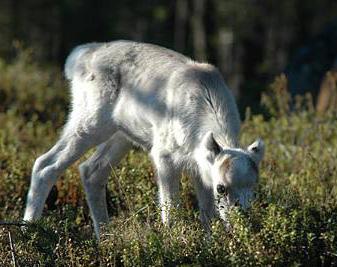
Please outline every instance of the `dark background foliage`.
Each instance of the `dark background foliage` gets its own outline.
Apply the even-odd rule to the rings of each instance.
[[[337,58],[337,2],[333,0],[313,0],[309,1],[293,0],[276,1],[256,0],[148,0],[136,1],[128,0],[120,1],[102,0],[98,1],[86,0],[24,0],[1,0],[0,5],[0,55],[10,59],[14,56],[13,41],[18,40],[25,46],[33,48],[36,60],[61,66],[66,56],[75,45],[86,42],[125,39],[155,43],[171,48],[197,59],[211,62],[219,67],[233,91],[243,106],[255,104],[259,97],[261,89],[272,80],[275,75],[285,72],[289,80],[289,88],[294,94],[308,91],[317,92],[325,72],[334,68]]]
[[[267,0],[144,0],[140,1],[38,0],[0,0],[0,266],[337,266],[337,130],[336,126],[337,88],[336,54],[337,50],[337,2],[332,0]],[[181,204],[177,210],[173,210],[173,224],[170,229],[160,223],[154,168],[143,150],[132,150],[118,167],[112,168],[107,188],[107,200],[111,221],[103,230],[100,245],[96,242],[78,170],[79,161],[65,171],[58,180],[46,202],[42,220],[29,225],[24,232],[17,224],[22,219],[32,166],[37,157],[48,150],[56,141],[68,114],[69,94],[61,70],[66,56],[75,45],[86,42],[128,39],[159,44],[177,50],[198,60],[211,62],[218,66],[240,103],[243,120],[240,139],[243,146],[252,142],[254,138],[260,137],[266,142],[266,154],[261,166],[257,197],[248,212],[233,211],[230,215],[231,231],[227,231],[219,220],[213,220],[211,236],[206,234],[199,223],[196,199],[189,177],[183,175],[181,183]],[[88,157],[92,150],[81,159]]]

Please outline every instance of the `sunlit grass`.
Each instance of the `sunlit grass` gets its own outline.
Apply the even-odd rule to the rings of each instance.
[[[160,216],[157,205],[157,193],[154,170],[145,152],[138,150],[131,151],[118,167],[111,172],[108,187],[108,200],[111,223],[105,226],[100,244],[96,242],[77,169],[78,162],[66,171],[57,184],[57,199],[45,209],[43,219],[22,231],[17,225],[0,227],[0,266],[12,266],[13,255],[19,266],[138,266],[162,266],[191,265],[195,266],[300,265],[320,266],[337,265],[337,140],[336,113],[330,112],[318,116],[310,106],[310,98],[298,99],[293,110],[288,106],[290,101],[283,91],[283,81],[281,77],[272,87],[273,93],[263,99],[270,116],[266,119],[263,115],[248,116],[242,127],[241,144],[249,144],[259,135],[266,143],[266,155],[261,167],[258,197],[247,213],[231,212],[231,231],[226,231],[220,221],[214,220],[212,226],[212,235],[206,235],[198,220],[198,212],[193,188],[187,175],[182,177],[181,206],[173,212],[174,222],[171,228],[164,227],[160,222]],[[50,77],[52,72],[30,63],[29,57],[22,57],[11,64],[1,63],[0,90],[0,107],[0,221],[18,221],[22,218],[26,194],[28,189],[31,169],[35,158],[53,145],[64,122],[68,96],[59,72]],[[10,248],[8,232],[12,235],[15,252]]]

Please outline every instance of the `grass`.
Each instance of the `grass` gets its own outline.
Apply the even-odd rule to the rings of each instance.
[[[241,142],[246,146],[259,136],[265,140],[267,149],[261,168],[258,196],[251,209],[247,213],[231,212],[232,231],[227,232],[220,221],[213,220],[211,236],[206,236],[199,222],[196,200],[189,178],[183,175],[181,193],[182,203],[180,208],[174,211],[174,225],[169,229],[162,226],[157,205],[157,192],[153,169],[147,154],[139,150],[132,150],[119,166],[111,172],[108,187],[108,200],[111,223],[105,227],[101,242],[98,246],[93,236],[93,231],[77,169],[79,162],[66,171],[58,181],[53,195],[48,199],[43,218],[23,231],[16,225],[0,226],[0,266],[14,266],[13,257],[18,266],[238,266],[304,266],[337,266],[337,260],[337,117],[334,111],[316,115],[309,95],[292,101],[286,93],[286,80],[281,75],[262,98],[267,115],[250,115],[248,110],[242,128]],[[68,99],[66,87],[59,70],[36,65],[31,59],[30,50],[19,53],[17,59],[10,63],[0,60],[0,221],[18,221],[22,218],[32,165],[36,157],[50,148],[56,140],[66,116]],[[9,233],[15,250],[11,249]]]

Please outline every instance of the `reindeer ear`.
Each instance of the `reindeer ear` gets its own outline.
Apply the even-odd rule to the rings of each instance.
[[[257,139],[255,142],[250,145],[249,145],[247,149],[251,157],[256,164],[260,164],[258,163],[263,159],[264,153],[265,148],[264,143],[261,139]]]
[[[208,132],[204,137],[202,143],[203,148],[206,150],[206,156],[208,160],[212,163],[217,155],[221,152],[221,148],[214,138],[213,134],[212,132]]]

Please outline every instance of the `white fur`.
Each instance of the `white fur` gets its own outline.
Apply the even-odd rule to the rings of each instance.
[[[201,219],[206,227],[215,210],[214,200],[219,197],[216,191],[216,186],[221,183],[225,183],[225,177],[232,181],[233,185],[230,206],[234,200],[234,196],[246,203],[246,197],[239,192],[249,192],[257,177],[251,175],[252,171],[247,164],[247,158],[253,158],[257,165],[263,156],[260,152],[256,157],[256,150],[245,150],[238,148],[238,140],[240,125],[239,113],[233,97],[216,68],[210,65],[198,63],[173,51],[153,45],[124,41],[117,41],[109,43],[96,43],[79,46],[68,57],[65,67],[66,78],[71,82],[72,102],[72,111],[60,139],[51,150],[38,158],[34,164],[24,220],[30,221],[40,217],[46,199],[51,188],[61,173],[91,147],[97,146],[97,150],[91,158],[81,164],[80,171],[95,228],[96,235],[99,236],[99,224],[108,220],[105,197],[105,187],[111,166],[115,166],[134,144],[149,150],[158,174],[158,183],[163,222],[169,225],[169,211],[179,190],[179,178],[182,170],[188,171],[193,178],[201,212]],[[219,163],[225,157],[235,157],[240,159],[228,173],[219,173]],[[214,141],[218,149],[208,147]],[[263,144],[259,143],[252,147],[262,148]],[[236,180],[242,181],[238,186],[234,185]]]

